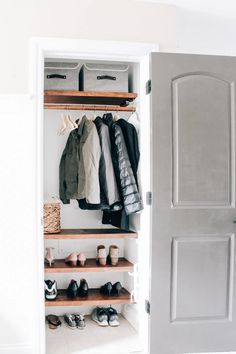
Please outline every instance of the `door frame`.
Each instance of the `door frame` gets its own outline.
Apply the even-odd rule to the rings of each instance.
[[[48,57],[53,58],[59,58],[97,60],[121,61],[134,62],[139,63],[140,67],[139,115],[145,117],[145,123],[143,124],[144,119],[141,120],[142,132],[141,139],[150,141],[150,97],[146,96],[145,85],[150,76],[150,52],[159,52],[159,45],[151,43],[100,41],[77,39],[43,38],[32,38],[30,41],[30,73],[29,88],[31,99],[33,103],[33,112],[36,122],[35,142],[36,146],[35,182],[36,184],[36,220],[37,220],[35,240],[37,258],[35,261],[36,291],[35,306],[36,312],[35,317],[35,353],[40,354],[45,354],[45,320],[44,316],[45,312],[44,299],[44,249],[43,226],[43,212],[42,208],[43,202],[43,118],[44,114],[43,103],[44,97],[43,93],[44,77],[43,73],[44,69],[44,59]],[[143,144],[145,146],[142,158],[148,165],[141,174],[143,189],[143,195],[150,190],[150,144]],[[142,214],[141,233],[145,224],[145,233],[147,236],[147,227],[150,231],[150,209],[146,207]],[[150,241],[145,240],[145,243],[141,241],[142,254],[144,247],[149,254],[149,249]],[[146,272],[141,272],[140,277],[147,281]],[[149,288],[148,295],[146,290],[145,297],[149,296]],[[143,257],[139,257],[141,261]]]

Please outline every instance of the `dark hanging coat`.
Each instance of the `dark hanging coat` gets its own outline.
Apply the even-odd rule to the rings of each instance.
[[[110,136],[111,142],[111,151],[113,163],[118,185],[123,199],[124,208],[127,215],[140,211],[143,208],[141,198],[137,186],[133,171],[130,162],[129,157],[121,127],[114,122],[112,118],[112,114],[105,114],[103,119],[104,123],[108,125],[109,129]]]
[[[132,124],[128,122],[124,119],[119,119],[116,123],[117,125],[121,127],[124,137],[129,157],[131,165],[136,182],[136,183],[138,187],[138,182],[137,173],[140,156],[138,138],[137,132],[133,124]]]

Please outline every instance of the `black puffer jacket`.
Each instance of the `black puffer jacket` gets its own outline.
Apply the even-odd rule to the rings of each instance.
[[[121,196],[122,194],[125,211],[127,215],[140,211],[143,208],[141,198],[137,186],[136,182],[130,162],[123,134],[121,128],[113,121],[111,112],[103,116],[103,121],[108,125],[111,141],[111,150],[113,163],[118,185],[120,190]]]

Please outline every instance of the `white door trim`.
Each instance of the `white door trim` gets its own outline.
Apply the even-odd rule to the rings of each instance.
[[[35,324],[38,324],[35,335],[35,354],[45,354],[45,347],[44,290],[43,286],[44,274],[43,268],[44,256],[44,245],[42,221],[42,215],[43,195],[42,191],[43,183],[43,106],[43,79],[44,57],[57,58],[84,59],[94,60],[98,59],[102,60],[136,62],[140,64],[140,82],[144,85],[149,77],[149,54],[152,52],[158,52],[159,48],[158,44],[146,43],[139,43],[104,41],[98,41],[78,39],[42,38],[32,38],[30,42],[30,72],[29,89],[31,97],[33,101],[34,113],[36,120],[36,167],[35,175],[36,187],[36,197],[37,201],[36,210],[37,229],[36,238],[36,243],[38,251],[35,265],[37,284],[35,304],[37,304]],[[144,103],[140,105],[140,114],[145,116],[146,125],[145,130],[146,137],[151,134],[148,128],[150,120],[149,113],[149,109],[145,95],[145,87],[143,86],[140,91],[140,101]],[[145,171],[146,188],[149,188],[149,180]]]

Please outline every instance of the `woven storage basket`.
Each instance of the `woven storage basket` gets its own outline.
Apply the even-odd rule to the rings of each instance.
[[[61,231],[60,222],[60,202],[46,202],[48,203],[44,203],[44,233],[58,233]]]

